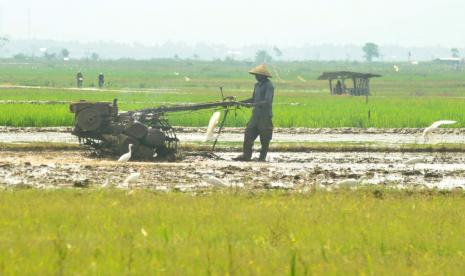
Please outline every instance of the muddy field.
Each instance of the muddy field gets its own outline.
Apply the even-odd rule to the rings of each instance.
[[[391,186],[395,188],[435,188],[446,189],[465,188],[465,154],[449,153],[365,153],[358,152],[332,153],[270,153],[269,162],[237,162],[230,159],[238,153],[219,153],[217,159],[196,154],[186,153],[184,159],[175,163],[131,162],[122,164],[110,159],[95,159],[83,151],[17,152],[3,151],[0,163],[0,187],[5,188],[36,188],[49,189],[66,187],[95,188],[119,187],[124,188],[138,188],[142,187],[162,191],[178,190],[183,191],[199,191],[217,188],[244,189],[291,189],[297,191],[306,191],[314,189],[333,189],[341,187],[354,187],[362,185],[376,185]],[[140,173],[139,179],[131,183],[125,183],[125,179],[131,174],[136,172]]]
[[[182,191],[197,191],[215,188],[254,189],[289,189],[299,191],[318,189],[333,189],[344,186],[355,187],[363,185],[380,185],[398,188],[429,188],[452,189],[465,187],[465,153],[439,152],[435,153],[421,152],[309,152],[270,152],[268,162],[239,162],[231,160],[239,152],[219,152],[214,156],[197,152],[184,152],[182,159],[174,163],[137,162],[119,163],[113,158],[97,158],[83,150],[53,150],[53,143],[77,143],[76,139],[69,134],[70,128],[0,128],[0,142],[6,144],[44,142],[51,142],[51,148],[47,151],[2,151],[0,161],[0,187],[5,188],[19,187],[48,189],[63,187],[107,187],[134,188],[141,187],[163,191],[177,190]],[[414,143],[421,134],[421,129],[376,129],[277,129],[273,142],[347,142],[351,143],[368,142],[387,144]],[[465,143],[463,129],[440,129],[435,139],[452,143]],[[181,141],[194,142],[203,141],[205,128],[177,128]],[[220,139],[224,141],[242,141],[241,129],[230,128]],[[132,183],[124,182],[128,175],[139,173],[139,178]]]

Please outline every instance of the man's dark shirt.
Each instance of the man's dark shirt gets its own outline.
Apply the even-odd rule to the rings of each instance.
[[[274,94],[274,87],[272,83],[269,79],[267,79],[261,82],[257,82],[255,85],[253,94],[252,98],[244,102],[254,103],[253,114],[253,118],[272,117],[272,106]]]

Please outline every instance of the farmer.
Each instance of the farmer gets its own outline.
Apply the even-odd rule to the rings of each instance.
[[[244,136],[243,149],[243,154],[235,158],[235,160],[246,161],[250,161],[252,154],[252,148],[257,136],[260,136],[261,148],[259,159],[259,161],[266,161],[266,157],[268,152],[270,142],[272,138],[273,127],[272,120],[272,107],[274,92],[274,87],[272,82],[268,79],[272,77],[265,65],[259,65],[249,71],[250,74],[254,75],[257,81],[255,84],[252,98],[240,102],[244,104],[244,105],[253,107],[252,116],[247,125]]]
[[[336,85],[335,87],[335,91],[337,95],[341,95],[343,92],[343,88],[342,84],[340,80],[338,80]]]
[[[100,89],[102,89],[104,85],[104,74],[102,73],[101,72],[98,76],[98,85]]]
[[[78,88],[82,88],[83,82],[83,74],[79,71],[76,75],[77,86]]]

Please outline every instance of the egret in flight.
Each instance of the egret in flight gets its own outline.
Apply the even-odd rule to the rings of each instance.
[[[432,132],[440,126],[442,125],[455,124],[456,122],[457,121],[447,120],[442,120],[434,122],[432,125],[424,129],[422,136],[426,142],[432,134]]]

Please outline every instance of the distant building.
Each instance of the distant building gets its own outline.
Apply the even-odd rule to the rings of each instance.
[[[465,60],[464,58],[456,57],[458,58],[452,57],[450,57],[446,58],[437,58],[432,61],[438,64],[441,64],[453,66],[455,70],[463,70],[465,67]]]
[[[329,85],[330,95],[337,95],[348,94],[354,96],[366,96],[370,95],[370,88],[369,83],[371,78],[376,77],[382,77],[378,74],[363,73],[346,71],[336,71],[334,72],[324,72],[320,77],[319,75],[318,80],[329,80]],[[333,81],[336,81],[336,85],[334,85]],[[347,83],[346,80],[350,80]]]
[[[457,57],[458,58],[452,57],[448,57],[446,58],[438,58],[434,60],[436,62],[446,64],[461,64],[465,63],[465,59]]]

